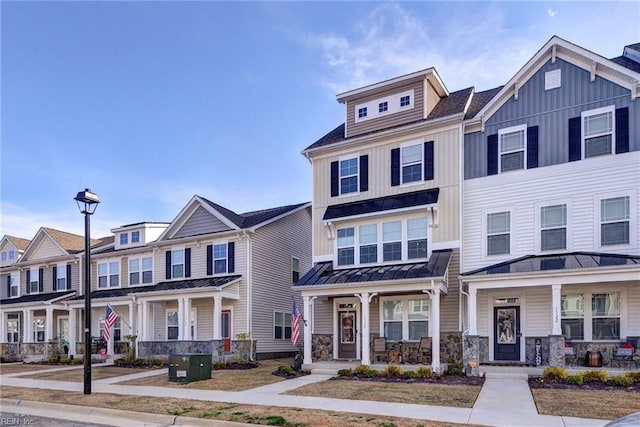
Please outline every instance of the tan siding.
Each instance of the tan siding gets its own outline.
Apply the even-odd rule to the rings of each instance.
[[[347,102],[346,106],[347,116],[347,135],[348,137],[407,123],[422,119],[424,115],[424,89],[423,82],[419,81],[409,85],[389,91],[380,92],[370,96],[361,98]],[[411,109],[355,123],[355,106],[361,103],[377,99],[383,99],[385,96],[402,92],[410,89],[414,89],[414,107]]]
[[[448,294],[441,294],[440,309],[440,330],[443,332],[450,332],[459,331],[459,282],[457,277],[459,273],[459,249],[455,249],[449,265],[448,274]]]
[[[319,334],[333,334],[333,299],[327,299],[317,298],[314,303],[314,333]]]
[[[197,318],[197,331],[196,336],[198,340],[209,340],[213,339],[213,299],[200,299],[192,301],[192,307],[196,308]]]
[[[427,81],[427,92],[426,96],[427,102],[427,116],[428,116],[440,100],[441,99],[437,93],[436,92],[431,83]]]
[[[37,247],[32,250],[29,260],[38,260],[57,257],[67,255],[67,252],[60,248],[54,241],[47,237],[44,237]]]
[[[206,234],[230,230],[230,228],[219,219],[213,215],[200,205],[180,229],[175,234],[172,238],[178,238]]]

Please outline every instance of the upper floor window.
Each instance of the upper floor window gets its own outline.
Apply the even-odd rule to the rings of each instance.
[[[423,159],[423,146],[422,142],[417,144],[411,145],[401,147],[401,169],[402,183],[407,183],[411,182],[422,181]]]
[[[145,284],[152,283],[153,279],[153,257],[142,257],[144,258],[129,259],[129,285]]]
[[[358,191],[358,157],[354,157],[344,160],[340,160],[340,194],[344,194],[356,192]]]
[[[300,261],[299,259],[295,257],[291,257],[291,274],[292,282],[295,283],[299,280],[300,276]]]
[[[358,109],[358,117],[361,118],[367,117],[367,107],[363,107]]]
[[[140,241],[140,231],[132,231],[131,236],[131,243],[139,243]]]
[[[402,221],[395,221],[383,223],[383,261],[387,262],[390,261],[397,261],[402,259]]]
[[[400,106],[403,107],[411,105],[411,96],[409,95],[405,95],[407,96],[402,96],[400,99]]]
[[[124,245],[128,244],[128,233],[120,233],[119,238],[120,236],[120,245]]]
[[[119,287],[120,285],[119,281],[120,275],[120,263],[117,261],[111,261],[109,262],[98,263],[98,288]]]
[[[499,137],[499,151],[500,171],[503,172],[525,168],[526,127],[526,125],[522,125],[504,129],[500,129],[498,133]]]
[[[29,277],[28,282],[29,292],[31,293],[35,293],[39,292],[40,285],[39,280],[40,276],[39,272],[41,271],[37,268],[31,268],[29,271]]]
[[[543,251],[563,249],[567,248],[567,204],[559,204],[561,205],[543,206],[541,208],[541,250]]]
[[[354,235],[354,230],[353,226],[348,228],[338,229],[337,232],[337,261],[338,265],[354,265],[354,252],[355,254],[354,246],[355,242]]]
[[[630,243],[630,196],[600,199],[600,241],[601,246],[624,244]]]
[[[407,255],[408,259],[425,258],[427,257],[427,245],[428,223],[428,219],[425,217],[407,220]]]
[[[10,250],[9,253],[9,260],[11,260],[15,259],[15,250]]]
[[[184,249],[178,249],[174,250],[171,250],[171,278],[180,278],[184,277],[184,264],[185,258]]]
[[[360,264],[373,263],[377,262],[378,256],[377,246],[378,248],[377,224],[359,226],[359,240]]]
[[[5,251],[4,250],[1,254],[1,257],[2,261],[6,261],[7,259],[8,253]]]
[[[602,108],[582,112],[582,130],[584,153],[584,157],[586,158],[613,153],[613,143],[615,139],[614,131],[615,127],[614,120],[614,105]]]
[[[223,244],[218,244],[214,245],[213,249],[214,257],[214,274],[227,273],[227,244],[225,243]]]
[[[65,264],[58,264],[56,267],[56,289],[58,290],[62,290],[67,289],[67,265]]]
[[[386,112],[388,109],[388,103],[389,102],[385,101],[378,104],[378,109],[379,113]]]
[[[510,211],[503,212],[489,213],[487,216],[487,255],[493,255],[510,254]]]
[[[9,297],[13,298],[14,297],[18,297],[19,295],[19,273],[11,273],[7,278],[7,279],[9,283]]]

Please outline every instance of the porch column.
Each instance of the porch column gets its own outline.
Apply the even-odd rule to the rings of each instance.
[[[183,339],[188,340],[192,340],[193,338],[191,334],[191,298],[185,297],[183,301],[184,317],[184,326]]]
[[[45,342],[48,342],[53,339],[53,307],[49,306],[47,306],[45,312],[46,310],[45,331]]]
[[[28,343],[33,342],[32,331],[32,311],[28,309],[23,309],[23,342]]]
[[[361,324],[362,334],[361,342],[362,347],[361,364],[366,365],[370,365],[370,323],[369,319],[370,315],[370,303],[371,299],[375,294],[370,294],[366,291],[361,294],[355,295],[360,299],[362,310],[361,316],[362,326]]]
[[[140,314],[141,320],[140,325],[141,325],[139,341],[148,341],[148,336],[149,314],[149,309],[147,301],[142,301],[142,309]]]
[[[312,345],[311,316],[311,305],[312,299],[308,296],[303,296],[303,319],[307,320],[303,324],[303,347],[304,351],[303,364],[312,364]]]
[[[3,343],[8,342],[7,335],[7,313],[4,311],[0,311],[0,342]]]
[[[107,342],[107,355],[113,355],[114,353],[114,340],[115,342],[114,334],[115,324],[110,330],[110,334],[109,339]],[[105,318],[105,324],[104,326],[106,331],[106,316]],[[120,320],[122,326],[122,320]]]
[[[77,310],[73,308],[69,308],[69,356],[74,356],[75,358],[76,352],[76,344],[77,336],[76,338],[77,324]]]
[[[430,293],[431,299],[431,303],[430,312],[432,328],[432,370],[435,372],[440,372],[440,289],[436,289]]]
[[[473,336],[477,335],[477,289],[470,286],[469,288],[468,311],[469,331],[469,335]]]
[[[215,295],[214,298],[213,323],[213,340],[221,340],[222,331],[221,324],[222,316],[221,318],[222,310],[221,304],[222,300],[222,295]]]
[[[552,335],[562,335],[561,320],[561,284],[553,284],[552,287],[552,311],[553,315],[552,320]]]
[[[184,333],[183,335],[184,329],[184,299],[182,298],[178,298],[178,340],[180,341],[184,340]]]
[[[134,319],[135,315],[134,313],[135,305],[132,301],[128,303],[128,309],[129,311],[128,316],[128,320],[129,326],[128,324],[127,329],[128,333],[123,334],[123,338],[127,335],[134,335],[135,333],[135,329],[137,326],[134,327]]]

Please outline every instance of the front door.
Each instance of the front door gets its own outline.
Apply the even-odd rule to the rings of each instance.
[[[520,308],[516,306],[512,307],[494,307],[494,360],[499,361],[520,361],[520,320],[519,316]]]
[[[224,341],[224,352],[231,352],[231,327],[230,322],[231,314],[230,310],[223,310],[221,314],[221,334]]]
[[[68,341],[69,337],[69,322],[68,317],[58,317],[58,336],[60,348],[61,351],[66,354],[68,353],[69,345]]]
[[[356,323],[356,315],[355,311],[339,311],[339,327],[340,325],[339,333],[338,356],[341,359],[356,359],[356,331],[355,327]]]

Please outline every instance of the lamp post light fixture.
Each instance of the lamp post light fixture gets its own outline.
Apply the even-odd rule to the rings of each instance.
[[[91,272],[90,249],[90,217],[95,211],[99,202],[98,196],[89,189],[85,189],[84,191],[78,192],[75,198],[81,213],[85,215],[85,245],[84,284],[84,303],[85,301],[84,314],[85,318],[84,323],[84,395],[91,394]]]

